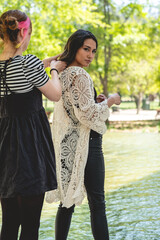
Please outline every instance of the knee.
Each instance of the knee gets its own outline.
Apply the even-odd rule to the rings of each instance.
[[[96,193],[92,194],[89,194],[88,197],[88,203],[91,211],[97,211],[101,210],[105,211],[105,198],[103,193]]]
[[[70,208],[62,207],[62,203],[61,202],[58,208],[58,212],[64,214],[72,214],[74,211],[75,205],[71,206]]]

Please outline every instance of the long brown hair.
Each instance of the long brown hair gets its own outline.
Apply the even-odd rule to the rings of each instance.
[[[79,29],[70,36],[64,48],[64,51],[60,57],[59,60],[64,61],[68,64],[67,65],[71,64],[74,60],[78,49],[82,47],[85,40],[88,39],[93,39],[96,43],[96,48],[98,47],[98,43],[96,38],[90,31],[82,30],[84,29]]]

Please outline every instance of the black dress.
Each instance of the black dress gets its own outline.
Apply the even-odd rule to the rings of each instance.
[[[34,87],[33,90],[26,93],[15,94],[7,85],[5,79],[1,71],[1,80],[7,91],[10,91],[11,94],[0,97],[0,198],[10,198],[18,195],[25,196],[37,195],[53,189],[57,188],[55,161],[54,151],[49,123],[43,107],[42,106],[42,94],[38,89]]]

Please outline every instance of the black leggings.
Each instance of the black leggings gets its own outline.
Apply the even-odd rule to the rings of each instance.
[[[104,184],[105,171],[104,164],[104,159],[102,151],[102,137],[92,138],[91,137],[89,145],[89,153],[87,163],[85,170],[85,185],[87,193],[88,201],[90,209],[91,225],[93,235],[95,240],[109,240],[108,228],[105,210]],[[57,212],[56,218],[55,233],[55,240],[66,240],[67,238],[70,226],[72,215],[75,206],[68,208],[62,207],[61,203]],[[76,240],[76,235],[75,238]]]
[[[44,194],[41,195],[26,197],[19,196],[14,198],[2,198],[1,200],[2,214],[2,226],[0,240],[17,240],[18,238],[18,231],[21,224],[21,227],[20,240],[38,240],[38,232],[40,224],[40,219],[42,207],[43,206]]]

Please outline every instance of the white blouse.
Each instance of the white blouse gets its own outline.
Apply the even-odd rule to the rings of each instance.
[[[64,70],[60,75],[60,79],[62,86],[62,96],[59,102],[55,103],[53,119],[52,133],[56,157],[56,165],[58,188],[55,190],[46,193],[46,201],[50,203],[52,202],[61,201],[64,207],[70,208],[73,204],[80,205],[86,194],[84,183],[84,173],[88,155],[89,135],[91,129],[101,134],[104,134],[106,130],[106,126],[105,122],[109,116],[109,109],[107,105],[107,100],[100,103],[95,103],[94,94],[93,82],[90,76],[83,68],[72,66]]]

